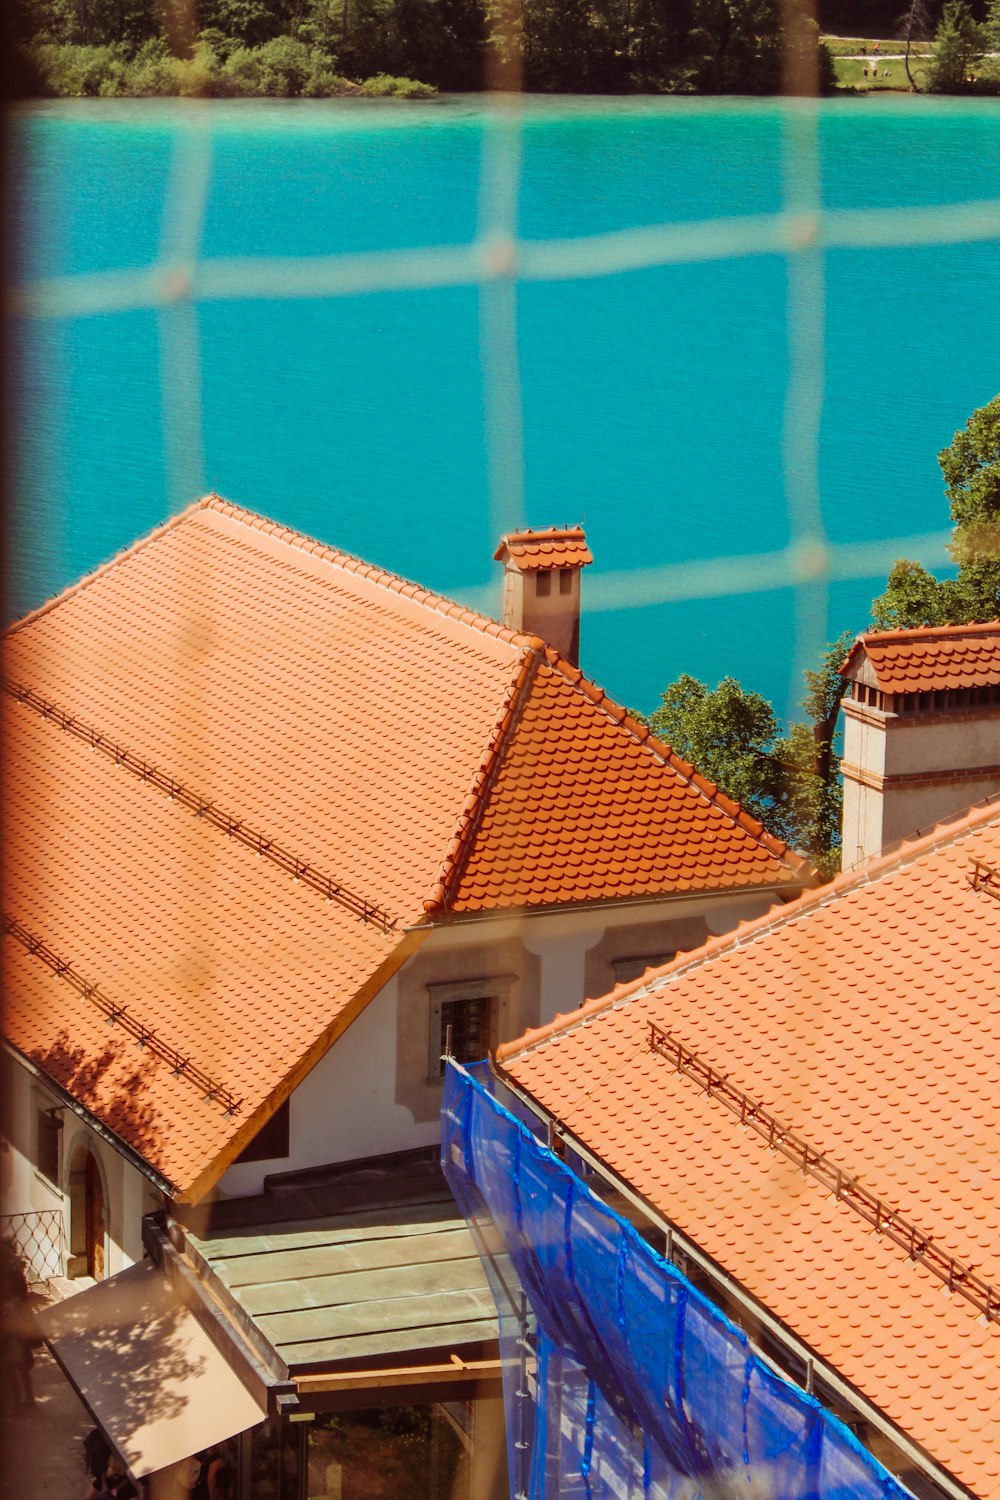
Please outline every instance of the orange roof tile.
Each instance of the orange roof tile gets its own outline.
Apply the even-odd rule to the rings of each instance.
[[[1000,685],[1000,620],[989,623],[932,627],[868,633],[858,638],[841,668],[842,675],[852,676],[862,656],[868,658],[881,691],[892,693],[906,693]]]
[[[221,1103],[206,1105],[203,1090],[117,1026],[10,932],[4,938],[5,1032],[9,1041],[125,1140],[184,1197],[197,1196],[251,1135],[355,1013],[372,976],[403,961],[405,945],[295,878],[68,734],[61,734],[30,708],[9,701],[4,720],[9,804],[6,829],[5,904],[9,915],[168,1046],[243,1102],[230,1118]]]
[[[122,1125],[122,1136],[185,1197],[203,1191],[420,939],[402,930],[433,915],[738,886],[802,886],[805,865],[533,637],[517,634],[454,603],[214,497],[208,497],[12,628],[5,641],[8,852],[7,915],[20,925],[6,935],[12,975],[32,974],[33,1003],[9,1009],[10,1040],[104,1119],[115,1113],[109,1093],[136,1070],[136,1040],[102,1020],[79,1035],[116,1041],[98,1078],[53,1054],[69,1018],[106,997],[157,1038],[135,1078],[135,1107],[157,1127]],[[241,1110],[206,1130],[194,1069],[243,1099]],[[167,1086],[169,1048],[190,1058],[191,1072]],[[38,938],[53,959],[27,951],[17,932]]]
[[[499,1050],[504,1071],[907,1433],[975,1493],[986,1498],[1000,1490],[1000,1457],[994,1439],[1000,1376],[1000,1332],[918,1260],[872,1230],[845,1202],[774,1150],[692,1075],[650,1046],[652,1024],[680,1041],[719,1075],[934,1240],[930,1254],[952,1257],[1000,1289],[1000,996],[995,957],[1000,934],[1000,884],[972,885],[973,858],[1000,868],[1000,808],[994,803],[767,916]]]
[[[528,662],[521,691],[510,711],[512,727],[479,806],[469,811],[469,829],[441,883],[440,905],[452,912],[709,890],[717,891],[780,880],[792,857],[752,819],[584,678],[552,651]]]
[[[512,561],[521,572],[585,566],[593,562],[582,527],[534,529],[503,535],[494,554],[494,560]]]

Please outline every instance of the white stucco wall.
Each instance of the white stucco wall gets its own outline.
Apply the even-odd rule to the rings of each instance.
[[[912,777],[945,778],[901,785],[890,780],[884,785],[867,786],[844,774],[843,832],[843,868],[849,869],[901,841],[959,814],[984,797],[1000,792],[1000,777],[995,770],[979,777],[969,773],[979,768],[1000,766],[1000,716],[990,710],[926,718],[880,714],[844,704],[844,764],[875,778]]]
[[[249,1196],[263,1191],[265,1177],[433,1145],[439,1138],[440,1085],[428,1079],[429,985],[502,975],[510,977],[507,1038],[578,1007],[586,999],[613,987],[610,964],[595,965],[594,956],[602,942],[611,952],[650,953],[663,946],[691,946],[709,933],[722,933],[770,908],[772,894],[687,899],[457,923],[433,929],[417,952],[375,998],[293,1093],[290,1103],[288,1156],[233,1165],[215,1188],[221,1196]],[[617,929],[623,941],[612,942]]]
[[[0,1191],[4,1216],[57,1212],[63,1219],[65,1253],[58,1274],[67,1275],[75,1228],[79,1232],[82,1207],[78,1202],[75,1220],[70,1178],[74,1164],[80,1165],[88,1152],[96,1159],[104,1192],[105,1212],[105,1275],[111,1275],[142,1258],[141,1218],[160,1203],[160,1194],[138,1169],[109,1142],[88,1126],[16,1058],[8,1057],[5,1071],[6,1099],[5,1124],[6,1134],[0,1172]],[[58,1169],[55,1182],[43,1175],[36,1165],[37,1110],[56,1109],[63,1125],[59,1135]]]
[[[410,1110],[395,1103],[398,981],[393,977],[295,1091],[290,1104],[289,1157],[235,1165],[225,1173],[218,1186],[220,1194],[244,1196],[261,1192],[265,1175],[415,1148],[437,1140],[437,1127],[417,1124]]]
[[[886,774],[890,775],[942,771],[964,770],[1000,764],[1000,715],[980,717],[965,713],[951,719],[925,721],[888,718],[884,761]]]

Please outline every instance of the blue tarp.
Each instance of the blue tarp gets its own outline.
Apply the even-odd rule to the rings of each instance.
[[[450,1185],[481,1247],[499,1315],[512,1495],[515,1500],[909,1500],[909,1492],[882,1468],[849,1431],[805,1392],[780,1377],[751,1350],[745,1335],[557,1157],[536,1134],[537,1124],[502,1085],[507,1107],[495,1097],[498,1087],[484,1064],[468,1072],[449,1064],[443,1109],[442,1163]]]

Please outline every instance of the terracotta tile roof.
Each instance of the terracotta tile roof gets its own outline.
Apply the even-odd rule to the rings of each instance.
[[[994,803],[702,949],[500,1050],[501,1067],[524,1089],[938,1461],[983,1500],[1000,1492],[1000,1455],[994,1439],[1000,1387],[1000,1332],[924,1264],[872,1229],[850,1206],[775,1150],[692,1075],[650,1046],[651,1024],[678,1039],[719,1075],[934,1240],[928,1254],[952,1256],[1000,1290],[1000,989],[995,962],[1000,930],[1000,886],[973,888],[973,858],[1000,868],[1000,807]]]
[[[582,527],[536,529],[503,535],[494,554],[494,560],[512,560],[521,572],[558,568],[579,567],[591,564],[593,560]]]
[[[6,831],[5,906],[19,924],[169,1046],[243,1102],[233,1117],[203,1099],[204,1091],[115,1024],[11,933],[4,936],[5,1032],[10,1042],[120,1135],[184,1197],[197,1196],[221,1170],[220,1152],[230,1159],[357,1011],[364,988],[382,967],[395,967],[405,955],[398,934],[385,934],[217,830],[170,798],[46,722],[32,709],[11,701],[4,722],[10,804]]]
[[[521,690],[510,706],[511,725],[503,750],[485,784],[481,804],[471,808],[436,897],[440,905],[454,912],[576,901],[735,888],[775,882],[804,867],[752,819],[583,677],[552,651],[526,661]]]
[[[902,693],[993,686],[1000,685],[1000,620],[989,623],[935,627],[868,633],[858,638],[841,668],[842,674],[850,676],[857,670],[861,657],[867,657],[875,674],[878,686],[883,692]]]
[[[10,1008],[11,1042],[66,1083],[68,1065],[52,1053],[73,1014],[105,997],[154,1035],[135,1086],[135,1106],[159,1124],[122,1134],[185,1197],[203,1191],[420,939],[403,929],[432,915],[709,888],[802,886],[805,866],[532,636],[519,635],[443,598],[211,496],[12,628],[5,641],[8,858],[7,915],[20,925],[5,938],[18,977],[28,968],[38,1004]],[[116,1039],[99,1076],[72,1069],[72,1091],[103,1119],[113,1112],[109,1093],[136,1069],[137,1040],[101,1019],[91,1039]],[[198,1077],[218,1080],[244,1103],[236,1114],[204,1129]],[[190,1072],[168,1086],[170,1048],[190,1058]],[[44,945],[28,958],[19,931]]]

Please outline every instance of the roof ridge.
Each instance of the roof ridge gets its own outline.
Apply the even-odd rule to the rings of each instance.
[[[82,591],[137,553],[203,510],[212,510],[231,517],[249,528],[274,537],[397,594],[407,597],[437,612],[516,646],[529,646],[537,638],[523,632],[515,631],[479,611],[309,535],[231,501],[213,490],[148,532],[8,626],[4,634],[14,634],[67,599]]]
[[[910,641],[918,639],[928,640],[937,637],[949,638],[957,635],[981,633],[995,633],[1000,631],[1000,618],[988,621],[953,624],[945,624],[933,626],[899,627],[887,630],[862,632],[856,637],[855,644],[865,643],[872,641],[883,643]]]
[[[502,540],[511,541],[522,538],[531,538],[536,540],[566,536],[585,536],[584,529],[582,523],[576,522],[561,526],[553,525],[539,528],[523,527],[517,530],[504,533]]]
[[[9,636],[14,634],[48,612],[67,599],[83,591],[129,558],[183,523],[196,513],[211,506],[219,498],[213,491],[196,500],[179,512],[129,544],[95,567],[6,627],[2,634]]]
[[[801,919],[812,910],[827,906],[850,890],[874,883],[908,866],[926,854],[953,843],[976,828],[1000,820],[1000,793],[996,793],[951,820],[944,820],[920,838],[903,842],[889,853],[878,856],[781,906],[776,915],[774,905],[760,916],[738,924],[733,930],[708,940],[698,948],[682,953],[648,977],[650,971],[629,983],[615,987],[609,994],[588,1000],[570,1014],[560,1013],[542,1027],[527,1029],[521,1036],[497,1047],[496,1060],[504,1063],[562,1034],[567,1034],[598,1015],[620,1008],[642,994],[656,993],[686,973]]]
[[[486,615],[445,595],[344,551],[296,529],[213,494],[206,499],[206,507],[230,516],[251,528],[278,539],[331,563],[393,593],[409,598],[435,611],[511,644],[523,647],[531,646],[538,638],[522,632],[515,631]]]
[[[440,868],[439,875],[430,895],[423,903],[425,913],[430,916],[448,908],[449,900],[457,884],[471,846],[472,837],[480,822],[505,753],[545,648],[540,638],[532,637],[522,653],[470,788],[465,804],[457,822],[451,843]]]
[[[795,874],[812,868],[808,860],[791,849],[788,844],[770,833],[762,822],[744,809],[741,803],[730,798],[664,741],[659,740],[647,725],[641,723],[577,667],[568,662],[555,648],[547,647],[545,652],[548,662],[573,687],[580,691],[653,755],[667,764],[702,796],[748,833],[780,861],[788,864]]]

